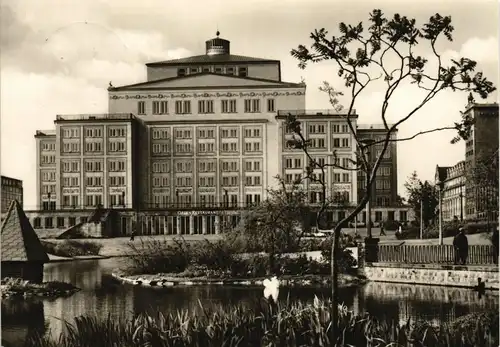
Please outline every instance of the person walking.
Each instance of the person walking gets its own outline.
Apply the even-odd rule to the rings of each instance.
[[[386,236],[386,234],[384,229],[384,225],[382,222],[380,225],[380,236]]]
[[[130,241],[134,241],[135,233],[135,231],[132,231],[130,239]]]
[[[466,235],[465,234],[465,230],[462,226],[459,230],[459,232],[455,237],[453,241],[453,245],[455,249],[455,264],[459,263],[460,264],[465,265],[468,257],[468,240]]]

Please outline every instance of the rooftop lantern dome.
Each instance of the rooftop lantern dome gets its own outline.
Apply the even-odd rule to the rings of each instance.
[[[220,38],[219,39],[220,32],[218,31],[217,30],[216,35],[217,37],[206,41],[206,54],[209,55],[217,55],[230,54],[230,41]]]

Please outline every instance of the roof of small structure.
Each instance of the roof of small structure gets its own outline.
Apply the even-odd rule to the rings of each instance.
[[[10,206],[5,219],[1,227],[1,262],[15,261],[24,262],[48,262],[49,258],[46,252],[34,230],[24,212],[22,208],[17,200],[13,200]]]

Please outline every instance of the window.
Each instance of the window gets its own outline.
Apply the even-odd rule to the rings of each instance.
[[[267,112],[275,112],[275,100],[273,99],[268,99],[267,102]]]
[[[342,133],[347,133],[349,132],[349,128],[348,125],[342,125]]]
[[[210,73],[211,71],[210,67],[203,67],[202,69],[203,73]]]
[[[123,176],[113,176],[109,177],[109,185],[112,186],[124,186],[125,184],[125,177]]]
[[[260,99],[245,99],[244,102],[244,112],[247,113],[256,113],[260,112]]]
[[[156,162],[153,162],[153,172],[156,173],[165,173],[169,172],[169,162],[167,161],[160,161]]]
[[[178,114],[190,114],[191,112],[191,103],[189,100],[185,100],[183,101],[176,101],[175,106],[175,113]]]
[[[33,223],[33,227],[36,229],[41,228],[41,219],[40,217],[36,217],[35,219],[34,217]]]
[[[125,160],[110,160],[108,164],[108,170],[111,172],[120,172],[125,171]]]
[[[108,144],[108,150],[111,152],[125,152],[126,150],[126,143],[123,141],[118,141],[114,140],[116,141],[110,141]]]
[[[222,74],[223,72],[223,68],[221,67],[215,67],[215,73],[218,74]]]
[[[86,179],[86,186],[102,186],[102,177],[100,176],[87,176]]]
[[[338,138],[334,138],[333,141],[333,147],[336,148],[340,148],[340,139]]]
[[[111,137],[125,137],[126,135],[126,128],[122,127],[117,128],[115,127],[108,129],[108,136]]]
[[[168,114],[168,102],[166,101],[153,101],[153,114],[155,115],[159,115]]]
[[[314,134],[324,134],[325,132],[325,125],[321,124],[310,124],[308,128],[309,133]]]
[[[342,176],[343,182],[350,182],[350,174],[348,173],[343,173]]]
[[[221,100],[221,112],[224,113],[236,113],[237,111],[236,100],[232,100]]]
[[[192,148],[191,143],[176,143],[176,148],[175,146],[176,153],[190,153],[192,152]]]
[[[340,125],[336,124],[335,123],[332,127],[332,132],[335,133],[339,133],[340,131]]]
[[[184,68],[179,68],[177,71],[177,75],[178,77],[185,76],[186,74],[186,69]]]
[[[234,75],[235,72],[235,68],[233,67],[226,67],[226,74],[230,75]]]
[[[153,144],[152,148],[153,154],[166,154],[170,152],[169,150],[169,146],[170,147],[168,143],[155,143],[157,144]]]
[[[343,138],[342,141],[342,147],[349,147],[349,139],[347,138]]]
[[[202,100],[198,101],[198,113],[203,114],[207,114],[214,113],[213,102],[213,100]]]
[[[248,71],[247,73],[247,68],[245,67],[239,67],[238,70],[238,76],[243,77],[247,77]]]
[[[64,217],[57,217],[57,228],[64,228],[65,224],[64,221]]]
[[[341,174],[339,173],[334,173],[333,176],[333,181],[336,183],[341,182]]]
[[[139,101],[138,104],[137,109],[137,113],[140,115],[144,115],[146,112],[145,102],[143,101]]]
[[[44,219],[45,224],[45,228],[48,229],[54,228],[53,227],[53,217],[45,217]]]
[[[199,72],[200,71],[198,67],[191,67],[190,70],[190,74],[195,74]]]
[[[69,219],[68,223],[70,227],[76,225],[76,218],[74,217],[69,217]]]

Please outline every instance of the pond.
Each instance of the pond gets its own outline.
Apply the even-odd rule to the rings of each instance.
[[[63,281],[72,283],[83,290],[68,298],[48,299],[32,302],[21,300],[2,300],[2,345],[6,347],[11,346],[21,346],[28,333],[41,332],[48,326],[53,334],[57,336],[63,331],[64,320],[71,320],[77,316],[89,314],[104,318],[108,316],[119,319],[127,319],[140,312],[167,312],[180,309],[200,310],[199,301],[205,306],[221,303],[232,304],[243,302],[250,305],[263,296],[263,287],[232,287],[220,286],[156,288],[134,287],[116,283],[110,275],[113,269],[123,266],[128,261],[124,258],[112,258],[103,260],[89,260],[46,264],[44,274],[44,281]],[[480,298],[477,293],[469,289],[380,283],[370,283],[358,288],[346,288],[340,291],[341,301],[356,312],[367,312],[383,320],[401,323],[406,322],[409,318],[426,320],[436,323],[449,321],[466,314],[492,308],[498,309],[498,292],[490,291]],[[330,288],[281,288],[280,299],[313,301],[314,295],[321,297],[328,297]]]

